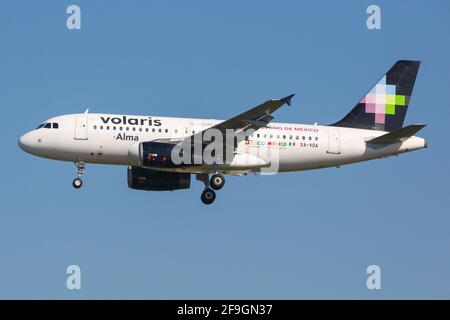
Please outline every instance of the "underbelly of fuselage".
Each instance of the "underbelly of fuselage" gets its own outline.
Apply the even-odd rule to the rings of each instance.
[[[219,171],[225,172],[230,171],[267,172],[284,172],[309,170],[341,165],[347,163],[355,162],[358,159],[351,157],[347,157],[342,154],[328,154],[325,149],[320,147],[314,148],[290,147],[270,147],[266,146],[249,148],[242,144],[237,149],[235,157],[235,161],[227,164],[197,165],[186,164],[176,168],[152,168],[164,171],[189,172],[196,173],[200,172]],[[80,141],[77,145],[67,149],[61,148],[51,154],[49,158],[57,160],[74,162],[81,161],[87,163],[132,166],[140,166],[139,162],[130,158],[129,149],[133,143],[118,143],[111,146],[93,145],[85,141]],[[262,160],[258,162],[248,160],[250,157]]]

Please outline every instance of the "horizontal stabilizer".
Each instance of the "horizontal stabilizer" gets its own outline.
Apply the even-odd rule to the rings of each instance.
[[[426,126],[425,124],[414,124],[402,128],[372,139],[366,141],[366,143],[379,144],[388,144],[399,143],[404,141],[411,137]]]

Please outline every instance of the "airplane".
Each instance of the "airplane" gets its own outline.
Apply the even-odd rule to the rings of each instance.
[[[89,113],[89,109],[84,113],[58,116],[45,121],[36,128],[20,137],[18,144],[23,151],[44,158],[75,163],[77,175],[72,184],[77,189],[82,187],[86,163],[120,165],[127,166],[128,186],[133,189],[149,191],[171,191],[190,188],[191,175],[196,175],[196,179],[204,183],[205,187],[200,200],[207,205],[214,203],[216,192],[225,185],[225,174],[242,176],[251,173],[264,174],[274,168],[273,172],[290,172],[334,167],[396,155],[428,147],[426,140],[415,135],[425,124],[414,124],[403,127],[404,121],[421,61],[400,60],[373,86],[344,118],[331,125],[313,125],[286,123],[273,123],[273,113],[284,105],[291,105],[292,95],[281,99],[269,100],[226,121],[221,120]],[[213,142],[223,142],[211,153],[212,161],[205,161],[202,156]],[[221,134],[225,139],[207,137],[210,131]],[[175,161],[174,155],[189,161]],[[189,147],[197,148],[200,152],[190,152]]]

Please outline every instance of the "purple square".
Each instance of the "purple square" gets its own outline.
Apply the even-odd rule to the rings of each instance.
[[[382,114],[375,114],[375,123],[380,124],[384,124],[385,122],[385,115],[384,113]]]
[[[367,103],[365,108],[365,112],[368,113],[375,113],[375,106],[377,106],[373,103]]]

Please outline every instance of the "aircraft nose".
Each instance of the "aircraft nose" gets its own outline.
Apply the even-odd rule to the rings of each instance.
[[[31,140],[30,133],[25,133],[27,134],[22,135],[19,140],[18,143],[19,146],[23,151],[28,152],[29,152],[31,143]]]

